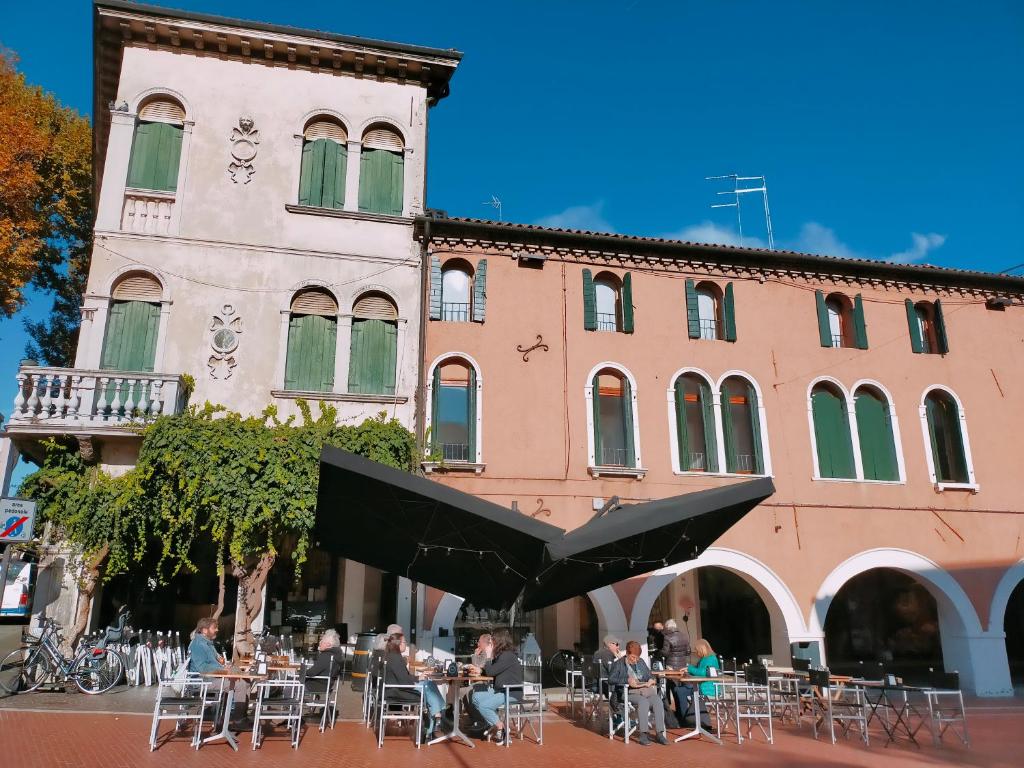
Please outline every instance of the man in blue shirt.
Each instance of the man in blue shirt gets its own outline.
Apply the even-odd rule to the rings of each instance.
[[[217,634],[217,620],[212,618],[203,618],[198,621],[197,626],[189,646],[189,671],[202,674],[230,669],[222,656],[218,654],[213,642]],[[237,730],[251,730],[252,722],[247,719],[247,699],[250,688],[246,681],[239,679],[234,682],[234,703],[231,714],[231,727]]]

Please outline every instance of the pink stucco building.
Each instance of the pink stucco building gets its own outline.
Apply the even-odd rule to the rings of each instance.
[[[1016,353],[1024,335],[1024,279],[956,270],[559,230],[465,219],[421,218],[415,230],[425,253],[422,431],[428,447],[423,466],[438,480],[568,529],[579,525],[605,506],[661,498],[769,474],[778,490],[696,561],[660,569],[545,610],[533,626],[546,652],[578,642],[587,651],[605,631],[643,638],[650,620],[675,617],[693,638],[703,633],[725,654],[789,659],[791,643],[837,667],[880,661],[913,677],[939,665],[960,672],[966,689],[993,696],[1011,693],[1011,664],[1018,661],[1024,572],[1024,528],[1017,480],[1021,456],[1016,426],[1024,422],[1024,364]],[[433,593],[428,601],[427,625],[461,624],[458,599]]]

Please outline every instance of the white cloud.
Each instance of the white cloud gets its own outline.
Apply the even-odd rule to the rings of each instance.
[[[912,263],[921,261],[926,258],[929,252],[940,247],[945,243],[948,236],[934,233],[921,234],[915,232],[911,234],[912,244],[908,250],[892,254],[887,260],[891,262],[906,263]]]
[[[700,243],[764,248],[767,244],[759,238],[745,236],[741,243],[738,231],[728,227],[724,227],[708,220],[704,220],[698,224],[688,226],[680,230],[662,235],[666,239],[680,240]]]
[[[612,233],[616,231],[613,226],[604,216],[604,201],[598,201],[590,205],[571,206],[558,213],[546,216],[536,221],[537,225],[556,228],[585,230],[599,232]]]
[[[865,258],[839,239],[833,230],[819,223],[811,221],[806,223],[802,226],[795,245],[795,250],[817,254],[846,258]]]

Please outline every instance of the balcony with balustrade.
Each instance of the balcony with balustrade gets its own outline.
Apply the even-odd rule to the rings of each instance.
[[[187,396],[182,376],[175,374],[61,368],[22,364],[17,374],[17,388],[12,410],[5,425],[7,435],[15,440],[48,437],[65,434],[84,436],[118,435],[133,436],[137,432],[131,428],[143,425],[162,415],[180,413],[184,407]]]

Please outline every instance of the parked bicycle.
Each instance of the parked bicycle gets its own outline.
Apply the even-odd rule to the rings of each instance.
[[[120,653],[107,647],[107,643],[120,641],[124,634],[128,618],[127,612],[121,612],[116,626],[108,627],[102,639],[92,642],[81,640],[73,657],[69,658],[60,651],[60,626],[53,620],[45,617],[41,623],[42,633],[38,640],[26,643],[6,656],[0,663],[0,687],[12,694],[34,691],[49,680],[62,683],[73,681],[81,692],[88,694],[99,694],[110,690],[121,680],[127,665]]]

